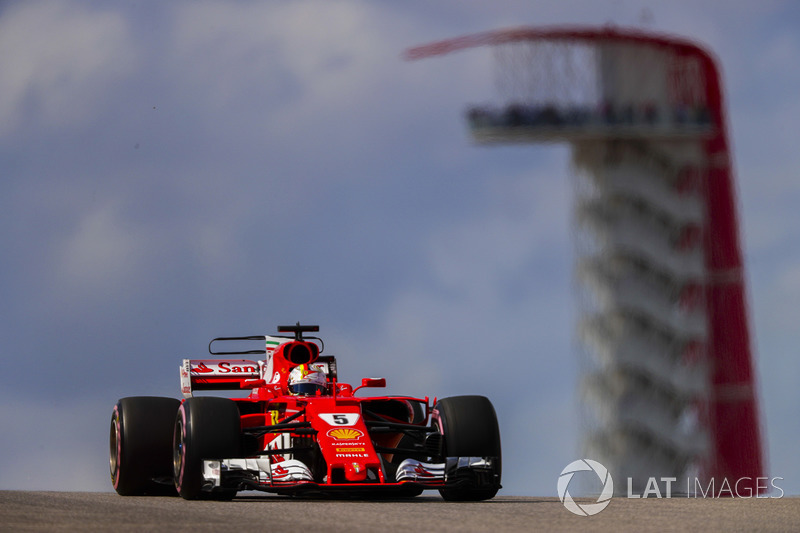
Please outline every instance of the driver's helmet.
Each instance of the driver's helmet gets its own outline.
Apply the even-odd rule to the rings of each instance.
[[[327,387],[327,381],[325,373],[315,369],[306,364],[303,364],[296,367],[289,373],[288,386],[290,393],[297,395],[316,395],[319,390],[319,394],[325,394]]]

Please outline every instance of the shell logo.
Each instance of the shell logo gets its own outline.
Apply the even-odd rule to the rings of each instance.
[[[363,436],[363,432],[357,429],[349,428],[335,428],[337,429],[332,429],[327,432],[327,436],[331,437],[337,440],[353,440],[361,438]]]

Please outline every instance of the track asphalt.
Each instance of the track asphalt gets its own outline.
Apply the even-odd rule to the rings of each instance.
[[[584,531],[626,531],[645,532],[684,531],[800,531],[800,497],[732,499],[708,499],[677,497],[669,499],[639,499],[613,498],[606,509],[593,516],[580,517],[568,512],[557,498],[515,497],[499,496],[486,502],[474,503],[445,502],[436,495],[425,495],[404,501],[359,501],[287,498],[248,492],[229,502],[185,501],[177,497],[122,497],[111,493],[0,491],[0,531],[110,531],[221,532],[226,531],[347,532],[371,531],[385,533],[397,531],[475,532]]]

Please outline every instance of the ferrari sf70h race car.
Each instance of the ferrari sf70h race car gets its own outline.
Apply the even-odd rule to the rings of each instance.
[[[472,501],[493,498],[501,485],[501,445],[496,413],[490,401],[484,396],[458,396],[435,400],[403,396],[356,396],[361,388],[385,387],[385,378],[364,378],[359,387],[337,381],[336,357],[323,354],[323,340],[303,334],[319,331],[318,326],[298,325],[278,327],[278,332],[291,335],[216,338],[209,343],[209,353],[219,359],[184,359],[179,373],[184,400],[161,397],[126,397],[114,406],[110,428],[110,468],[112,484],[119,495],[178,494],[186,499],[230,499],[243,490],[256,490],[288,495],[313,495],[414,497],[427,489],[437,489],[445,500]],[[193,395],[195,390],[251,390],[243,399]],[[264,360],[234,359],[229,357],[255,354],[265,354]],[[258,341],[258,350],[241,350],[241,346]],[[216,346],[238,347],[238,351],[215,351]]]

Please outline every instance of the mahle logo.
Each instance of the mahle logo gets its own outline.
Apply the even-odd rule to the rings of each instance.
[[[591,516],[597,514],[607,507],[613,494],[613,481],[611,476],[607,469],[600,463],[596,461],[588,459],[581,459],[573,462],[566,466],[559,476],[557,487],[559,497],[566,509],[575,514],[581,516]],[[568,490],[570,482],[575,474],[584,471],[590,471],[595,473],[603,484],[602,490],[596,502],[579,504],[574,501]]]

